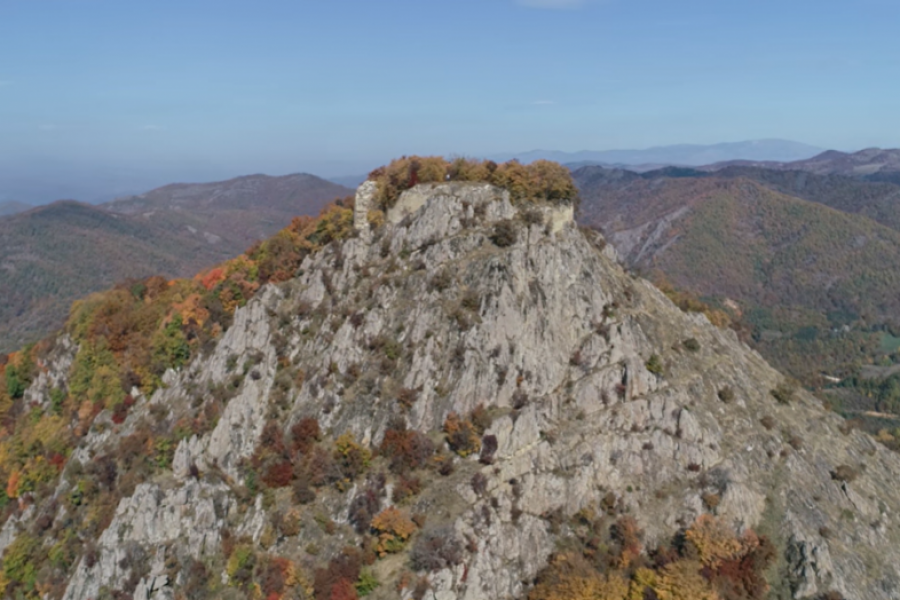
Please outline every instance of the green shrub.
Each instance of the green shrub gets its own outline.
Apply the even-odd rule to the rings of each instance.
[[[8,395],[13,399],[17,399],[22,397],[26,388],[25,384],[18,375],[17,369],[11,365],[5,369],[5,376]]]
[[[688,338],[690,339],[684,340],[683,345],[685,349],[692,352],[696,352],[700,350],[700,344],[696,338]]]
[[[229,558],[226,567],[226,571],[233,585],[234,584],[244,584],[250,581],[256,561],[256,556],[253,547],[249,545],[240,545],[234,549]]]
[[[773,389],[770,392],[777,402],[784,404],[789,404],[794,399],[795,387],[787,382],[783,382]]]
[[[359,578],[354,586],[359,596],[366,596],[373,592],[380,584],[376,576],[369,569],[363,569],[360,574]]]
[[[65,391],[59,388],[54,388],[50,391],[51,409],[54,414],[59,415],[62,413],[63,403],[65,401],[66,395]]]
[[[363,446],[356,441],[352,433],[346,432],[335,441],[335,446],[334,459],[338,464],[342,474],[347,480],[352,480],[363,473],[369,466],[371,458],[371,451]]]
[[[645,365],[648,371],[653,374],[659,376],[663,376],[664,369],[661,358],[657,354],[653,354],[647,361]]]
[[[41,558],[42,547],[39,539],[24,531],[7,548],[3,556],[3,577],[5,581],[26,592],[32,592],[37,578],[37,568]],[[14,593],[12,597],[17,597]]]

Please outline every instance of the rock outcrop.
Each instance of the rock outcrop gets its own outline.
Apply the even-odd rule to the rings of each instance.
[[[493,465],[458,458],[454,474],[434,478],[410,504],[412,512],[428,514],[428,527],[445,526],[468,542],[460,564],[427,574],[435,599],[479,600],[522,597],[559,540],[546,515],[571,515],[611,493],[644,530],[648,542],[664,539],[707,510],[703,495],[717,495],[716,513],[737,529],[753,528],[770,536],[781,548],[777,588],[783,597],[807,598],[835,589],[851,600],[886,600],[900,596],[900,503],[892,487],[900,471],[900,458],[860,432],[849,431],[810,394],[786,389],[784,378],[730,332],[715,328],[700,315],[682,313],[651,285],[623,271],[600,235],[575,228],[570,208],[514,206],[505,191],[485,185],[452,183],[425,186],[405,192],[379,229],[370,232],[367,217],[373,189],[365,183],[357,196],[355,226],[367,235],[334,244],[306,259],[296,279],[267,289],[235,314],[234,323],[211,352],[169,378],[167,387],[140,401],[121,427],[93,431],[83,443],[93,456],[131,432],[152,412],[171,422],[198,409],[212,390],[237,385],[214,429],[179,442],[170,474],[141,484],[119,504],[90,561],[82,557],[64,594],[68,600],[85,600],[132,583],[140,598],[174,598],[189,574],[171,566],[189,558],[216,564],[224,531],[310,568],[356,539],[348,524],[350,503],[362,486],[360,479],[350,490],[324,492],[309,506],[293,506],[288,494],[254,495],[245,475],[266,423],[275,421],[285,429],[311,415],[334,437],[349,432],[364,444],[378,446],[391,420],[401,415],[409,427],[427,433],[439,430],[450,412],[466,414],[482,403],[494,417],[487,433],[498,440]],[[394,597],[401,565],[389,558],[375,566],[384,584],[372,597]],[[272,514],[295,509],[300,524],[292,534],[272,535]],[[486,480],[478,493],[470,482],[477,472]],[[336,523],[336,533],[323,535],[322,520]],[[415,399],[403,407],[397,400],[403,390]],[[853,477],[834,476],[841,466],[852,469]],[[56,496],[71,491],[64,477]]]

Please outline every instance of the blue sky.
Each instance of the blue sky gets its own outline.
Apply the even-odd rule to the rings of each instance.
[[[899,0],[451,0],[253,0],[0,0],[0,162],[40,160],[75,168],[81,165],[155,165],[230,173],[310,171],[333,175],[400,154],[429,153],[476,155],[541,148],[564,150],[635,148],[678,143],[710,143],[776,137],[847,150],[871,146],[900,146],[900,44],[896,43],[900,14]]]

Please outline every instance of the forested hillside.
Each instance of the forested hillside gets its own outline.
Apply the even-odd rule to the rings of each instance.
[[[294,215],[317,214],[327,202],[346,195],[349,190],[307,174],[282,177],[251,176],[223,182],[206,184],[177,184],[97,207],[68,200],[0,219],[0,345],[0,352],[10,351],[26,343],[33,342],[61,326],[74,300],[124,280],[159,275],[166,277],[188,277],[202,269],[239,254],[256,242],[267,238],[290,223]]]
[[[670,169],[641,174],[591,167],[575,172],[583,197],[581,220],[605,232],[627,263],[665,289],[687,291],[716,309],[774,364],[813,388],[831,387],[839,379],[850,385],[861,376],[877,377],[900,358],[896,336],[900,331],[900,295],[900,235],[897,231],[900,189],[890,184],[864,182],[847,177],[734,166],[712,174],[688,169]],[[899,406],[868,393],[850,393],[845,390],[829,397],[851,417],[870,412],[893,412]],[[894,430],[898,424],[878,418],[869,419],[871,428]]]

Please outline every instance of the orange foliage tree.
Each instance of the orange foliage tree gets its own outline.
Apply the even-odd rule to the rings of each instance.
[[[548,566],[538,576],[536,585],[529,594],[529,600],[597,599],[602,600],[642,600],[649,597],[661,600],[763,600],[768,592],[765,571],[774,559],[774,550],[768,541],[749,530],[739,537],[724,523],[709,515],[702,515],[684,532],[684,542],[676,549],[662,547],[652,554],[655,558],[652,564],[643,557],[636,522],[628,516],[618,519],[610,529],[610,554],[598,553],[597,522],[590,517],[581,552],[569,551],[552,556]]]
[[[443,428],[448,444],[453,451],[463,457],[479,452],[481,448],[481,442],[478,432],[472,422],[468,419],[463,419],[455,412],[450,412],[445,420]]]
[[[435,183],[449,180],[456,181],[486,182],[507,189],[513,202],[546,201],[553,203],[577,203],[578,193],[569,170],[555,162],[539,160],[525,166],[516,160],[498,165],[492,161],[481,161],[459,158],[449,161],[439,157],[410,156],[397,159],[371,173],[368,178],[376,183],[375,199],[382,211],[394,205],[402,192],[420,183]]]
[[[396,553],[401,551],[409,538],[417,529],[415,523],[401,511],[392,506],[384,510],[372,519],[371,527],[378,537],[378,542],[376,550],[381,557],[387,554]]]

